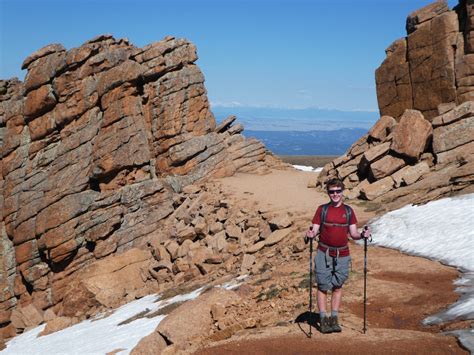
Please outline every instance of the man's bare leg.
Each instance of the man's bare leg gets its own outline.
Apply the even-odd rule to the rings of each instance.
[[[327,306],[327,291],[322,291],[318,289],[317,292],[317,300],[318,308],[320,313],[325,313],[327,314],[326,308]]]
[[[342,288],[334,288],[332,292],[331,305],[331,311],[335,311],[338,312],[338,310],[339,310],[342,298]],[[318,305],[319,307],[319,302]]]

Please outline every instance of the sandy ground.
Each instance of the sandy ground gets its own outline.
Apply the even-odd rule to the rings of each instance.
[[[308,337],[309,325],[304,320],[309,318],[307,290],[294,296],[294,303],[304,305],[298,308],[281,299],[281,308],[290,308],[281,314],[289,314],[281,326],[245,330],[226,340],[211,344],[207,348],[199,350],[197,354],[296,354],[325,353],[378,354],[384,352],[400,354],[463,354],[468,352],[461,348],[456,339],[442,334],[441,330],[469,326],[461,322],[439,326],[426,327],[420,323],[426,316],[438,312],[456,300],[458,296],[454,291],[453,281],[459,276],[457,270],[426,259],[404,255],[398,251],[369,246],[367,289],[368,298],[367,307],[368,332],[362,333],[363,319],[363,267],[364,253],[363,247],[351,242],[351,253],[353,260],[353,273],[344,288],[344,296],[339,318],[343,329],[342,333],[322,334],[313,328],[312,338]],[[263,211],[287,211],[293,218],[300,235],[307,227],[317,206],[328,201],[327,195],[307,187],[308,183],[316,179],[316,174],[292,170],[273,170],[269,175],[239,174],[233,177],[218,180],[228,195]],[[304,252],[282,264],[278,276],[281,282],[291,284],[293,275],[308,268],[308,254]],[[375,217],[375,212],[367,212],[359,205],[353,205],[360,225]],[[316,313],[310,316],[314,320]]]
[[[308,188],[308,184],[316,181],[317,175],[316,173],[293,170],[273,170],[272,173],[264,175],[244,174],[237,174],[234,176],[219,180],[219,183],[224,186],[224,191],[240,199],[256,206],[263,210],[274,211],[288,211],[295,215],[297,219],[307,221],[308,227],[311,223],[311,219],[318,205],[328,202],[329,200],[327,196],[313,188]],[[360,224],[366,222],[371,218],[375,216],[374,212],[367,212],[357,205],[352,205],[355,211]]]

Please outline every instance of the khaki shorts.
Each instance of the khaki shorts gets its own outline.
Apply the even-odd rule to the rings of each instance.
[[[316,281],[319,290],[326,291],[341,287],[348,278],[349,274],[349,267],[351,260],[351,256],[339,257],[332,257],[318,249],[315,258],[315,273]]]

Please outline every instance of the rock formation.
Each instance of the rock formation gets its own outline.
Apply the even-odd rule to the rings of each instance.
[[[469,2],[462,2],[450,12],[445,1],[438,1],[411,14],[407,19],[407,37],[396,41],[387,49],[387,57],[376,72],[377,93],[381,117],[365,136],[361,137],[344,155],[326,165],[316,184],[321,187],[331,177],[341,178],[348,189],[347,198],[360,198],[376,202],[384,209],[394,209],[409,203],[421,203],[456,193],[474,192],[474,100],[474,88],[470,83],[474,72],[469,70],[469,62],[474,56],[471,34],[471,14],[474,8]]]
[[[117,40],[104,34],[68,51],[60,44],[45,46],[25,59],[21,68],[28,70],[24,83],[14,79],[0,81],[0,141],[2,155],[0,181],[1,230],[0,259],[1,278],[0,325],[4,335],[9,336],[42,320],[43,311],[51,309],[58,315],[77,316],[71,309],[82,306],[82,316],[97,304],[107,305],[111,297],[98,294],[93,282],[102,282],[101,273],[90,275],[84,267],[109,255],[119,254],[153,240],[155,253],[188,254],[179,248],[205,236],[215,221],[187,220],[176,226],[177,240],[164,251],[164,242],[170,239],[168,220],[181,212],[190,200],[181,200],[179,193],[192,183],[211,176],[227,176],[239,171],[261,169],[269,158],[261,142],[241,136],[242,125],[232,125],[236,117],[230,117],[217,127],[207,99],[203,75],[195,63],[197,56],[195,46],[187,41],[170,37],[142,48],[136,48],[124,39]],[[152,278],[148,262],[154,258],[136,252],[131,260],[137,259],[130,279],[134,286],[126,292],[129,296],[139,291],[147,280],[162,277],[160,270],[177,273],[188,270],[190,265],[172,263],[177,255],[157,258],[162,261]],[[118,286],[109,280],[108,287],[115,293]],[[224,246],[226,241],[216,238],[215,245]],[[191,271],[198,273],[204,271],[195,267]]]
[[[376,72],[377,97],[381,116],[392,116],[398,120],[406,109],[415,109],[420,111],[426,119],[430,121],[435,117],[452,107],[474,99],[472,93],[473,89],[474,31],[472,17],[474,13],[474,6],[468,1],[461,1],[459,5],[450,11],[445,0],[439,0],[409,15],[406,24],[407,36],[397,40],[388,47],[386,51],[387,57]]]

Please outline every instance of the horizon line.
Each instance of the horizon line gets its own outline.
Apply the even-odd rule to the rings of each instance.
[[[237,109],[241,108],[264,109],[270,109],[293,110],[311,110],[309,109],[327,111],[350,112],[370,112],[372,113],[379,112],[379,108],[365,108],[367,109],[359,108],[347,109],[328,107],[323,107],[314,105],[312,106],[291,106],[269,105],[247,105],[239,103],[224,103],[214,102],[210,101],[211,111],[213,107],[214,108],[222,108]]]

